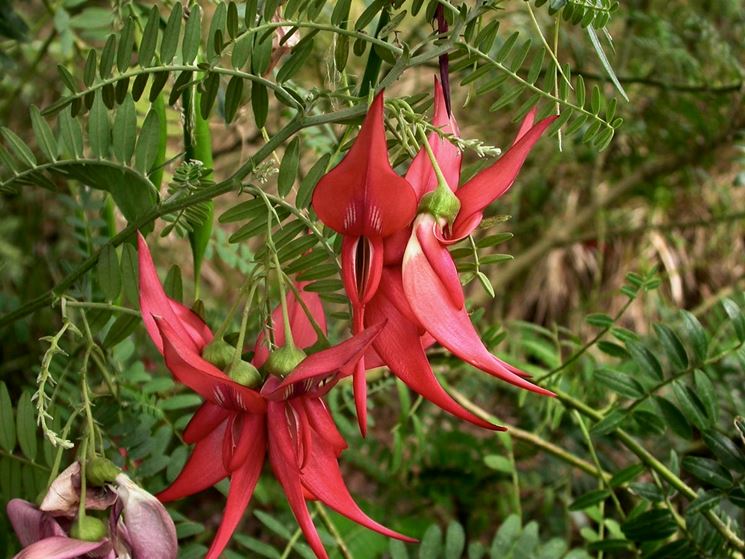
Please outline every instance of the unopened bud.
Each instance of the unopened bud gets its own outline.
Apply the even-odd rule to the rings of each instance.
[[[255,366],[250,363],[243,360],[241,360],[231,365],[226,372],[231,379],[238,383],[248,387],[253,387],[259,385],[262,379],[261,374]]]
[[[96,487],[100,487],[113,482],[121,471],[118,467],[109,460],[102,457],[97,457],[87,461],[85,470],[87,482],[91,485]]]
[[[270,374],[280,377],[284,377],[295,369],[299,363],[306,359],[306,354],[301,350],[294,346],[284,346],[271,352],[264,366],[265,370]]]
[[[429,213],[438,218],[444,218],[450,225],[454,222],[460,209],[461,204],[458,198],[449,188],[441,186],[423,196],[419,206],[419,211]]]
[[[94,542],[100,541],[107,536],[108,533],[106,524],[98,518],[91,516],[84,516],[78,518],[73,524],[70,530],[70,534],[73,538],[85,541]]]
[[[211,363],[221,370],[225,369],[231,362],[236,351],[234,347],[230,345],[221,338],[215,338],[208,344],[204,348],[202,352],[202,357],[207,361]]]

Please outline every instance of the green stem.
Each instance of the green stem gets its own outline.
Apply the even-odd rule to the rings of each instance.
[[[314,505],[320,516],[334,538],[339,548],[340,552],[345,559],[354,559],[354,558],[342,537],[338,529],[331,519],[321,503],[317,501],[315,501]]]
[[[86,457],[88,453],[88,447],[89,445],[87,437],[81,444],[81,446],[78,461],[80,465],[80,493],[78,513],[78,522],[85,518],[86,514],[85,508],[86,502],[87,485],[86,472]]]
[[[58,446],[54,461],[50,472],[50,476],[47,483],[48,487],[58,475],[63,453],[65,448],[61,446]],[[83,409],[76,409],[70,416],[61,433],[61,438],[66,439],[68,436],[73,422]]]
[[[623,315],[635,299],[630,297],[613,318],[610,324],[598,332],[595,336],[560,365],[542,376],[536,379],[536,383],[544,382],[570,365],[578,360],[582,355],[599,341]]]
[[[133,309],[107,303],[99,302],[83,302],[66,299],[66,306],[76,308],[84,308],[98,310],[103,310],[136,316],[140,316],[139,312]]]
[[[243,289],[241,289],[239,296],[235,302],[230,308],[226,317],[221,324],[217,330],[214,335],[214,339],[219,339],[223,338],[232,323],[234,315],[237,310],[243,299]]]
[[[587,445],[594,464],[598,470],[602,469],[596,450],[589,431],[581,415],[577,410],[573,410],[573,414],[579,426]],[[625,519],[625,513],[613,489],[610,485],[608,480],[602,477],[600,479],[601,485],[608,491],[620,518]]]
[[[279,559],[288,559],[292,550],[302,534],[302,530],[298,527],[289,540]]]
[[[87,368],[92,348],[90,345],[86,350],[86,351],[83,361],[81,380],[81,388],[83,399],[83,404],[86,416],[87,430],[86,436],[89,442],[87,446],[88,454],[91,459],[95,454],[95,424],[92,413],[87,377]]]
[[[282,274],[286,281],[287,285],[293,293],[297,302],[300,306],[310,323],[319,339],[323,341],[327,345],[329,342],[326,334],[317,322],[310,311],[300,292],[289,277],[282,270]]]
[[[0,455],[4,456],[9,458],[20,462],[23,464],[40,469],[48,472],[49,468],[28,459],[24,457],[16,455],[1,448],[0,449]]]
[[[285,289],[285,282],[276,251],[272,244],[270,247],[272,253],[277,275],[278,286],[279,292],[281,309],[283,320],[283,328],[285,336],[285,346],[290,347],[295,347],[293,335],[289,317],[288,306]]]
[[[243,310],[241,323],[238,338],[236,344],[234,356],[232,361],[232,365],[237,364],[241,359],[243,351],[243,346],[248,324],[248,319],[251,306],[257,286],[258,285],[254,283],[251,288]]]
[[[421,144],[427,153],[438,181],[437,190],[446,190],[451,192],[446,179],[440,167],[436,157],[430,145],[425,131],[421,128],[417,126],[417,132]]]
[[[601,469],[597,469],[593,464],[574,455],[560,447],[550,442],[545,440],[531,432],[526,431],[514,426],[506,425],[512,438],[525,442],[550,454],[572,466],[573,466],[591,475],[599,478],[610,479],[611,474]],[[447,387],[449,393],[465,408],[481,418],[494,423],[500,424],[501,422],[493,415],[476,404],[458,390],[451,386],[447,386],[443,381],[443,385]]]

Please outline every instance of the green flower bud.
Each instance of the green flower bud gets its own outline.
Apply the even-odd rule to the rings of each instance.
[[[238,383],[248,387],[258,386],[262,379],[262,375],[255,366],[250,363],[243,360],[240,360],[230,366],[226,372],[231,379]]]
[[[91,486],[101,487],[108,483],[112,483],[121,471],[118,467],[109,460],[102,457],[95,457],[87,462],[85,471],[87,481]]]
[[[202,357],[207,361],[213,364],[218,368],[222,370],[226,368],[232,362],[235,351],[235,347],[231,346],[221,338],[215,338],[208,344],[204,348],[202,352]]]
[[[100,541],[107,536],[108,533],[106,524],[98,518],[91,516],[83,516],[74,522],[70,530],[70,536],[76,539],[92,542]]]
[[[264,366],[265,370],[270,374],[280,377],[284,377],[295,369],[299,363],[306,358],[306,354],[301,350],[294,346],[284,346],[271,352]]]
[[[459,199],[449,188],[440,186],[433,191],[423,196],[419,206],[419,211],[429,213],[438,218],[444,218],[450,225],[454,222],[460,209],[461,204]]]

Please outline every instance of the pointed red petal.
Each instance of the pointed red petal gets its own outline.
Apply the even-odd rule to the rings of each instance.
[[[361,510],[350,494],[342,478],[336,455],[331,446],[322,441],[316,441],[314,448],[307,465],[300,473],[302,483],[317,499],[337,512],[359,524],[386,536],[410,542],[417,541],[409,537],[394,531],[380,524],[369,517]]]
[[[299,469],[296,460],[292,439],[288,429],[285,413],[286,402],[269,402],[267,416],[269,439],[269,456],[272,469],[276,477],[282,486],[286,495],[292,511],[311,548],[319,559],[329,559],[308,511],[301,482]]]
[[[469,412],[454,401],[438,382],[423,350],[416,326],[409,322],[397,309],[389,298],[390,293],[387,287],[390,282],[386,282],[376,297],[368,306],[368,316],[371,321],[380,321],[383,317],[388,319],[385,327],[372,343],[394,375],[399,378],[410,388],[437,406],[457,417],[484,428],[497,430],[502,428],[483,420]],[[402,282],[399,275],[397,281]]]
[[[355,366],[353,374],[353,387],[355,406],[360,432],[363,438],[367,435],[367,391],[366,374],[364,356],[362,356]]]
[[[205,360],[179,338],[169,324],[159,319],[156,323],[164,343],[164,354],[167,366],[178,380],[199,394],[208,401],[224,408],[239,411],[249,411],[255,413],[263,413],[265,409],[265,402],[257,392],[234,381],[213,365]]]
[[[438,240],[436,233],[440,228],[434,217],[429,214],[421,214],[415,222],[413,232],[417,237],[423,252],[432,268],[445,288],[453,305],[457,308],[462,308],[465,303],[463,290],[455,264],[449,252]]]
[[[230,412],[221,407],[209,402],[204,402],[197,410],[190,420],[183,434],[184,443],[193,444],[201,440],[208,435],[221,423],[229,416]]]
[[[515,138],[513,141],[512,146],[516,143],[533,127],[537,113],[537,107],[533,107],[524,118],[521,123]]]
[[[551,392],[533,384],[506,368],[504,363],[489,352],[483,344],[468,315],[465,307],[457,308],[452,302],[448,292],[422,250],[417,235],[412,235],[404,258],[402,276],[405,293],[413,311],[421,323],[436,340],[454,354],[477,368],[517,386],[543,395],[553,395]]]
[[[429,135],[428,140],[437,161],[450,188],[454,191],[459,187],[462,154],[458,148],[435,132]],[[416,192],[418,201],[425,194],[434,190],[437,185],[437,178],[428,154],[425,149],[421,149],[415,157],[405,176]],[[433,126],[442,130],[442,132],[456,136],[460,135],[458,125],[454,118],[448,116],[442,88],[439,82],[435,77],[434,84],[434,111],[432,121]]]
[[[220,526],[207,554],[205,559],[217,559],[225,548],[242,517],[251,499],[263,466],[266,449],[266,437],[263,422],[263,416],[253,416],[255,421],[260,421],[260,425],[253,423],[249,424],[252,432],[251,444],[247,451],[246,460],[231,474],[229,491],[224,514]]]
[[[412,220],[416,210],[417,200],[410,184],[391,168],[388,158],[383,119],[383,93],[381,92],[374,100],[362,125],[359,135],[343,160],[319,181],[313,194],[313,207],[321,220],[329,227],[342,234],[358,237],[385,237],[403,228]]]
[[[223,421],[213,432],[196,444],[190,456],[181,472],[171,485],[157,495],[159,500],[166,502],[182,498],[197,493],[210,487],[224,478],[227,477],[228,473],[219,457],[222,451],[223,439],[225,434],[227,421]]]
[[[196,313],[182,304],[169,298],[169,302],[172,309],[184,328],[192,339],[194,340],[199,351],[213,339],[213,335],[210,329]]]
[[[347,444],[337,427],[323,401],[319,398],[302,398],[298,400],[301,401],[311,427],[315,432],[317,437],[323,438],[333,449],[338,457],[347,447]]]
[[[297,347],[303,349],[313,346],[318,340],[317,334],[306,314],[302,306],[297,300],[292,289],[287,295],[288,314],[294,341]],[[319,294],[314,292],[304,291],[304,287],[309,282],[297,282],[296,287],[305,305],[316,323],[324,333],[328,330],[325,314]],[[279,305],[272,311],[272,321],[275,344],[279,347],[283,346],[285,342],[282,311]],[[265,335],[263,329],[257,339],[254,352],[253,364],[257,367],[263,366],[269,355],[269,350],[265,341]]]
[[[339,344],[313,354],[307,357],[296,367],[294,371],[278,384],[266,382],[260,393],[267,399],[277,401],[304,394],[318,395],[319,384],[330,378],[336,377],[340,370],[344,372],[359,361],[361,357],[369,347],[384,325],[383,323],[373,326]]]
[[[188,344],[197,353],[201,352],[202,347],[211,340],[212,336],[208,329],[194,313],[179,303],[167,297],[160,282],[151,254],[143,236],[138,232],[139,301],[141,313],[144,324],[152,340],[162,354],[163,345],[159,331],[155,323],[154,316],[159,316],[169,323],[179,337],[183,338],[183,343]]]
[[[552,116],[541,121],[523,134],[519,140],[491,166],[479,173],[465,184],[458,190],[457,195],[461,203],[461,208],[454,224],[452,238],[464,238],[474,229],[479,221],[474,222],[474,215],[480,216],[486,207],[506,192],[514,182],[524,162],[533,146],[549,126],[558,117]]]

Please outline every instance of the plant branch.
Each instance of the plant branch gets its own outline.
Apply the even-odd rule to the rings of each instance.
[[[655,472],[675,489],[688,499],[693,500],[697,497],[696,491],[687,484],[663,463],[659,460],[623,429],[617,429],[611,433],[616,437],[649,468]],[[710,509],[701,513],[711,524],[732,546],[741,551],[745,551],[745,542]],[[603,419],[603,414],[597,411],[585,403],[558,389],[554,389],[557,399],[564,405],[581,413],[597,422]]]
[[[535,434],[510,425],[505,425],[510,435],[515,439],[525,442],[550,454],[572,466],[577,468],[592,476],[607,480],[611,479],[611,474],[607,472],[597,469],[595,465],[585,460],[574,455],[560,447],[550,442],[543,439]],[[448,386],[449,393],[465,408],[481,418],[494,423],[505,424],[496,417],[476,404],[464,394],[452,386]]]

